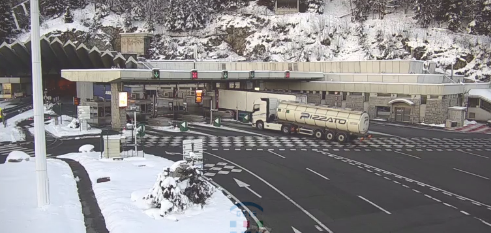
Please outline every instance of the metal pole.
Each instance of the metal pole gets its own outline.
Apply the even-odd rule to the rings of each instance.
[[[212,112],[213,104],[213,98],[211,98],[210,103],[210,125],[213,125],[213,110]]]
[[[49,189],[47,173],[46,148],[44,121],[44,111],[43,98],[42,77],[41,55],[40,42],[40,30],[39,19],[40,15],[39,8],[39,0],[30,0],[31,30],[31,51],[32,73],[33,104],[34,116],[35,142],[36,171],[37,179],[37,196],[38,208],[49,204]]]
[[[133,126],[135,136],[134,137],[135,148],[135,152],[138,156],[137,145],[137,131],[136,126],[137,128],[136,115],[136,110],[134,113],[134,128]]]

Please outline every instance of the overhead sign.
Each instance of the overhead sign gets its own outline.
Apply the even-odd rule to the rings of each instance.
[[[201,169],[203,169],[203,140],[201,139],[192,139],[188,140],[183,140],[183,160],[184,160],[191,164],[200,168]]]
[[[90,106],[77,106],[78,119],[81,120],[86,120],[90,119]]]
[[[160,79],[160,69],[156,68],[152,69],[152,79]]]
[[[127,107],[128,105],[128,96],[127,92],[119,92],[119,107]]]

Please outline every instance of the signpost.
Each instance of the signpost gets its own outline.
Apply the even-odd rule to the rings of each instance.
[[[203,167],[203,140],[201,139],[192,139],[188,140],[183,140],[183,160],[184,160],[194,166],[195,166],[199,167],[202,171]]]
[[[181,132],[184,132],[189,130],[188,125],[189,124],[185,121],[181,123],[179,127]]]
[[[77,115],[80,122],[80,131],[82,131],[82,129],[85,125],[85,131],[87,128],[86,123],[87,122],[85,121],[90,119],[90,106],[77,106]]]
[[[218,117],[213,121],[213,126],[217,127],[221,127],[221,119],[222,118]]]

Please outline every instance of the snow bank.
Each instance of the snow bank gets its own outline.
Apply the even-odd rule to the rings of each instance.
[[[93,152],[94,146],[89,144],[85,145],[84,145],[79,148],[79,152],[85,152],[85,153],[89,152]]]
[[[27,153],[20,151],[14,151],[10,152],[6,159],[7,162],[20,162],[26,160],[24,161],[29,161],[30,157],[31,158]]]
[[[47,131],[56,137],[76,136],[80,136],[90,134],[100,134],[101,130],[99,129],[91,128],[87,130],[83,131],[82,131],[78,128],[73,127],[77,119],[72,119],[74,118],[64,115],[63,114],[62,119],[63,120],[60,125],[55,125],[55,120],[53,119],[50,120],[48,125],[45,126],[45,130]]]
[[[262,134],[252,132],[250,131],[237,129],[235,128],[224,126],[216,127],[212,125],[204,123],[193,123],[189,125],[196,125],[204,127],[214,128],[218,128],[220,129],[232,131],[245,133],[250,134],[261,136],[267,136]],[[252,130],[252,127],[251,128]]]
[[[59,157],[75,159],[80,162],[88,172],[93,184],[94,192],[106,221],[107,228],[112,233],[132,233],[136,232],[147,233],[153,233],[157,229],[163,229],[167,232],[229,232],[233,231],[244,232],[246,228],[241,228],[242,222],[246,221],[244,216],[237,216],[237,212],[229,212],[233,204],[222,192],[216,191],[207,204],[203,209],[199,207],[188,208],[183,214],[172,214],[163,218],[158,216],[158,209],[150,209],[142,199],[154,185],[157,174],[161,173],[163,168],[172,166],[174,162],[158,157],[146,154],[144,158],[126,158],[122,161],[114,161],[106,159],[99,160],[100,153],[96,152],[86,153],[87,154],[75,153],[68,154]],[[96,180],[101,177],[110,177],[111,181],[97,184]],[[230,228],[230,221],[238,221],[239,228]]]
[[[0,215],[2,232],[15,233],[45,232],[56,233],[66,232],[75,233],[86,233],[80,201],[78,196],[76,183],[71,170],[67,164],[59,160],[48,159],[47,164],[50,193],[50,205],[42,208],[37,208],[35,163],[33,157],[30,161],[21,163],[12,163],[0,164],[0,186],[2,191],[0,193]]]

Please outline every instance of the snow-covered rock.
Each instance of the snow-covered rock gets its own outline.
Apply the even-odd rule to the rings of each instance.
[[[6,159],[7,162],[16,162],[29,161],[30,157],[27,153],[20,151],[13,151],[11,152],[10,152]]]

